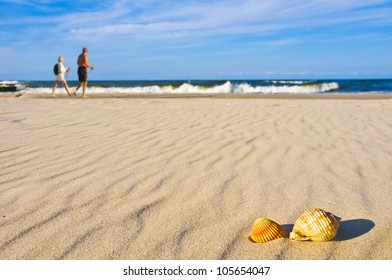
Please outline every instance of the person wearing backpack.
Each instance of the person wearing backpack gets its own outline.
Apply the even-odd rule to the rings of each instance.
[[[56,80],[53,88],[52,97],[56,97],[55,92],[60,82],[64,85],[64,87],[67,92],[69,96],[72,96],[71,92],[69,90],[66,80],[64,76],[65,73],[70,71],[70,69],[69,67],[65,68],[63,65],[63,60],[64,60],[62,56],[59,56],[58,58],[58,62],[54,67],[55,80]]]

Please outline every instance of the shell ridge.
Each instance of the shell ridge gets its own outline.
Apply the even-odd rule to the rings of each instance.
[[[328,241],[332,239],[336,236],[337,230],[340,220],[340,218],[334,215],[319,208],[314,208],[316,209],[306,211],[302,213],[295,223],[292,231],[288,237],[292,240],[301,240],[324,241]]]
[[[284,237],[284,230],[282,226],[271,220],[266,218],[259,218],[254,221],[251,232],[249,236],[250,239],[254,242],[259,243],[263,243],[279,238]]]

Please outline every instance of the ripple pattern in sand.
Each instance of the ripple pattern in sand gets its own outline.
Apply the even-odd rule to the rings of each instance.
[[[311,244],[299,245],[283,239],[264,245],[263,250],[247,241],[247,235],[253,220],[261,216],[269,217],[283,224],[291,224],[305,208],[321,207],[345,214],[347,219],[367,217],[378,226],[366,237],[369,244],[376,244],[378,240],[390,244],[392,238],[379,236],[391,228],[391,222],[377,216],[380,210],[392,212],[390,205],[392,174],[392,108],[389,101],[366,101],[308,100],[140,99],[92,99],[88,100],[8,99],[1,103],[0,128],[0,259],[279,259],[301,258],[306,250],[311,258],[344,258],[347,250],[361,241],[362,236],[352,240],[328,243],[315,247]],[[372,258],[392,256],[383,252],[381,246],[356,246],[349,258],[363,258],[364,251]]]

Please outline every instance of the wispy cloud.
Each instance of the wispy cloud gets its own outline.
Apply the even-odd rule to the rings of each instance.
[[[253,63],[256,71],[264,73],[269,69],[274,70],[270,64],[259,70],[257,60],[253,57],[258,57],[263,64],[268,58],[271,64],[276,63],[278,59],[272,60],[270,56],[262,54],[279,50],[280,54],[274,53],[277,57],[291,57],[290,51],[294,49],[307,54],[305,50],[311,44],[324,47],[324,53],[329,52],[328,45],[338,47],[340,42],[345,44],[369,41],[391,43],[392,13],[392,5],[390,0],[293,0],[289,1],[285,0],[182,0],[105,0],[99,1],[77,0],[59,0],[55,1],[43,0],[5,0],[0,3],[0,43],[3,48],[13,50],[17,53],[29,53],[38,54],[46,52],[56,53],[60,51],[73,53],[83,45],[93,46],[96,53],[100,53],[103,62],[107,59],[113,67],[127,59],[131,62],[143,61],[137,57],[147,57],[164,58],[182,56],[183,60],[192,58],[196,64],[200,64],[198,58],[204,55],[208,65],[213,59],[218,66],[229,59],[243,59],[244,69]],[[115,52],[109,59],[108,50]],[[153,60],[143,59],[146,63]]]
[[[163,1],[151,0],[136,1],[119,0],[115,1],[100,1],[100,4],[89,9],[87,7],[80,9],[77,4],[85,1],[79,1],[55,14],[49,12],[43,15],[32,13],[19,18],[6,16],[7,11],[3,12],[2,25],[25,25],[24,29],[29,30],[26,26],[37,27],[49,34],[56,32],[69,35],[71,39],[83,40],[87,39],[104,40],[118,36],[128,35],[133,38],[148,39],[152,40],[164,38],[179,38],[229,36],[254,35],[254,36],[281,32],[288,30],[316,28],[326,26],[346,24],[372,24],[376,25],[385,24],[390,25],[392,20],[391,14],[392,8],[387,9],[381,5],[391,1],[381,0],[342,0],[338,1],[316,0],[312,1],[302,0],[285,1],[281,0],[267,0],[263,1],[249,0],[203,1]],[[6,2],[16,4],[38,10],[49,9],[48,3],[53,1],[42,1],[7,0]],[[59,3],[68,3],[63,1]]]
[[[193,37],[226,36],[233,36],[247,34],[257,35],[296,29],[315,28],[325,26],[344,24],[360,24],[372,22],[375,24],[390,23],[390,10],[380,9],[379,5],[388,2],[383,0],[363,1],[352,0],[332,1],[314,1],[294,0],[289,2],[280,0],[268,1],[256,1],[252,0],[242,1],[232,0],[230,1],[168,1],[164,4],[160,1],[147,1],[144,5],[140,3],[137,7],[129,5],[127,1],[115,2],[111,8],[103,12],[70,14],[64,17],[62,24],[64,28],[68,27],[70,33],[77,38],[88,36],[102,38],[127,35],[139,38],[148,39]]]

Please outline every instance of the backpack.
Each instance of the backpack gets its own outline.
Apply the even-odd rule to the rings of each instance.
[[[57,75],[58,75],[59,71],[58,70],[58,64],[55,64],[53,70],[54,74]]]

